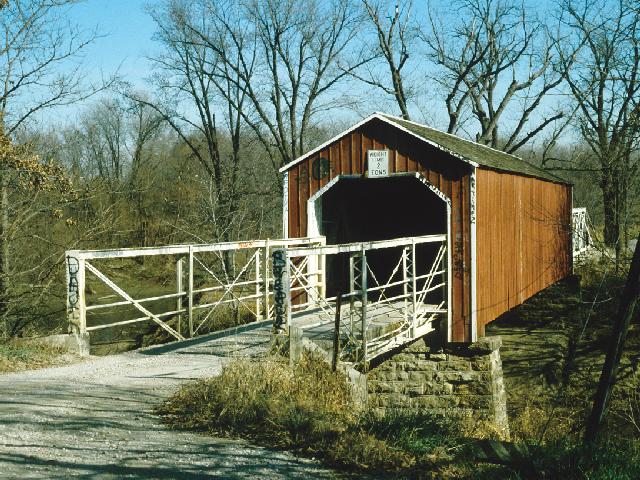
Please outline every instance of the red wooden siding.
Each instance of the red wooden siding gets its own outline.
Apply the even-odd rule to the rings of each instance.
[[[571,187],[533,178],[478,168],[476,178],[477,206],[476,224],[477,292],[477,314],[478,336],[483,336],[485,325],[497,317],[553,283],[569,275],[572,269],[571,232]]]
[[[307,236],[307,200],[335,177],[342,174],[362,174],[365,170],[366,150],[371,149],[388,149],[390,153],[390,173],[419,172],[431,183],[451,199],[451,241],[453,266],[452,279],[452,328],[454,341],[470,341],[471,324],[470,287],[470,244],[469,231],[470,179],[471,167],[443,152],[398,129],[374,119],[358,129],[340,138],[322,150],[289,169],[288,192],[288,230],[290,238]],[[311,164],[319,157],[327,158],[330,163],[330,174],[320,180],[313,179]],[[416,211],[416,222],[421,216]],[[416,208],[408,204],[405,208]],[[423,221],[429,221],[427,216]]]

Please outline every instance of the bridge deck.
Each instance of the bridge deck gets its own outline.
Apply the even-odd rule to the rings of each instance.
[[[396,347],[414,340],[414,335],[407,335],[411,324],[411,318],[405,318],[406,307],[405,302],[397,301],[373,305],[367,308],[367,325],[365,333],[365,340],[376,356]],[[330,320],[326,310],[335,311],[335,302],[328,302],[325,308],[317,308],[293,314],[291,319],[292,325],[302,329],[304,337],[312,341],[328,352],[332,351],[335,327],[335,320]],[[351,340],[363,341],[361,320],[350,311],[350,304],[342,307],[341,316],[340,342],[343,346]],[[434,320],[438,317],[435,313],[422,325],[421,336],[435,330]],[[423,304],[417,313],[424,310],[435,311],[439,306]],[[360,308],[360,303],[356,302],[353,309]]]

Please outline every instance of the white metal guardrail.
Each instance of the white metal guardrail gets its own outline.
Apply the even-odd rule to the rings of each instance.
[[[328,259],[335,255],[349,255],[349,290],[341,293],[343,309],[339,327],[341,361],[358,363],[365,362],[397,346],[418,338],[433,330],[435,320],[449,315],[450,295],[450,273],[447,268],[447,235],[431,235],[379,241],[338,245],[304,246],[275,249],[273,253],[276,310],[274,318],[275,327],[286,331],[291,326],[297,326],[308,332],[316,331],[318,338],[332,334],[331,329],[322,329],[322,325],[333,326],[336,310],[336,296],[327,297],[326,268]],[[390,265],[394,265],[388,278],[378,278],[368,259],[374,252],[385,255]],[[418,250],[428,248],[428,254]]]
[[[573,257],[576,258],[584,253],[593,245],[593,241],[588,224],[588,216],[587,209],[583,207],[584,208],[572,208],[572,233]]]
[[[271,276],[271,250],[280,248],[324,245],[324,237],[290,239],[260,240],[199,245],[180,245],[144,248],[93,250],[71,250],[66,252],[67,314],[70,331],[83,334],[95,330],[120,327],[140,322],[153,321],[176,339],[184,339],[184,335],[193,336],[201,332],[213,313],[224,305],[244,306],[256,320],[272,318],[273,310],[273,280]],[[175,261],[176,292],[136,298],[108,274],[105,262],[116,259],[131,259],[160,256]],[[120,319],[110,323],[87,325],[87,313],[131,305],[140,316]],[[86,294],[88,277],[92,277],[109,288],[118,298],[116,302],[102,303],[89,303]],[[233,271],[221,273],[212,267],[212,261],[203,259],[207,255],[214,256],[221,264],[223,255],[232,256]],[[168,300],[175,300],[174,308],[160,311],[151,307]],[[166,321],[177,316],[178,320],[175,328]],[[186,329],[181,324],[183,314],[187,317]],[[196,271],[201,285],[196,285]]]

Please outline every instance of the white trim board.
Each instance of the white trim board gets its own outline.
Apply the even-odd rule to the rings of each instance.
[[[476,230],[477,205],[476,190],[476,168],[474,168],[470,177],[470,213],[469,217],[470,227],[470,268],[471,286],[470,293],[471,327],[471,341],[476,342],[478,337],[477,316],[477,254],[476,249],[477,245]]]
[[[288,229],[289,221],[289,211],[288,207],[289,195],[288,183],[289,177],[289,173],[285,172],[283,176],[283,193],[282,216],[282,238],[286,239],[289,235]]]
[[[389,177],[414,177],[422,183],[444,202],[446,206],[447,272],[447,341],[451,343],[453,330],[452,321],[452,255],[451,218],[452,205],[450,197],[448,197],[419,172],[399,172],[390,174]],[[332,179],[323,187],[310,197],[307,201],[307,235],[313,232],[318,235],[320,234],[321,212],[321,202],[318,201],[324,194],[342,179],[363,179],[362,175],[338,175]],[[472,313],[472,323],[474,318]],[[477,332],[477,327],[473,330]],[[475,273],[475,266],[473,270]]]

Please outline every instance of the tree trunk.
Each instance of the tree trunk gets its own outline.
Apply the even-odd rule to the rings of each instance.
[[[601,186],[603,199],[604,223],[604,241],[606,246],[611,247],[615,247],[618,241],[619,235],[619,223],[618,194],[614,177],[614,173],[611,169],[603,170],[601,182]]]
[[[7,316],[9,305],[9,296],[8,292],[9,286],[9,224],[9,200],[8,173],[5,168],[0,170],[0,317],[3,322],[3,335],[6,337],[9,333],[9,327],[7,321]]]
[[[635,249],[631,266],[621,298],[618,312],[615,318],[611,339],[595,397],[592,411],[587,423],[584,441],[591,442],[597,438],[602,423],[607,410],[611,392],[615,383],[618,366],[621,358],[630,322],[636,312],[636,306],[640,297],[640,237]]]

